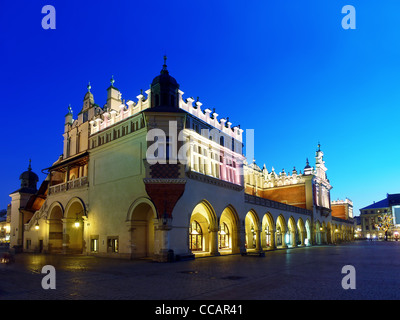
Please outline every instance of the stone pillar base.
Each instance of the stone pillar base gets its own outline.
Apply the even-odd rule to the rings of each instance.
[[[170,249],[171,250],[162,250],[158,253],[154,255],[153,260],[153,261],[160,262],[174,262],[175,260],[175,256],[174,251]]]

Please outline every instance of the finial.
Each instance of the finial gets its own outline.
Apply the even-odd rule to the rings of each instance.
[[[168,72],[167,67],[166,60],[167,62],[167,57],[165,54],[164,56],[163,59],[164,57],[164,62],[163,66],[162,71],[163,72],[167,73]]]
[[[318,142],[318,150],[316,151],[321,151],[320,148],[320,142]]]
[[[71,104],[69,104],[68,109],[68,113],[71,114],[73,113],[71,106]]]
[[[113,74],[110,80],[111,86],[113,87],[115,81],[113,77]]]
[[[87,89],[90,94],[90,90],[91,88],[90,81],[87,86]]]
[[[28,171],[31,171],[32,170],[31,165],[31,159],[29,159]]]

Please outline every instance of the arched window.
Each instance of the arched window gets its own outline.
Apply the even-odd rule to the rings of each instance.
[[[190,245],[190,250],[193,251],[202,251],[203,249],[202,242],[203,244],[203,235],[201,227],[199,223],[195,220],[193,220],[189,229]]]
[[[229,248],[229,235],[230,235],[228,226],[227,225],[224,221],[221,226],[221,228],[219,232],[219,245],[220,249],[227,248]]]

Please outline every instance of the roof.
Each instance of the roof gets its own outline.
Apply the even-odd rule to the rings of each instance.
[[[400,194],[387,194],[387,197],[384,199],[374,203],[370,205],[360,209],[361,210],[370,209],[387,208],[391,206],[398,205],[400,205]]]
[[[369,209],[385,208],[389,207],[389,203],[388,198],[381,200],[370,205],[360,209],[360,210]]]
[[[389,205],[391,206],[396,205],[400,205],[400,194],[388,194],[387,198],[388,198]]]

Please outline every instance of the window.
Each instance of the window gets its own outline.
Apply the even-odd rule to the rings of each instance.
[[[219,233],[219,239],[220,249],[227,248],[229,248],[229,231],[228,227],[225,222],[223,222]]]
[[[220,138],[220,145],[223,146],[224,146],[224,138],[222,135]]]
[[[119,248],[118,245],[118,237],[108,237],[107,242],[107,252],[116,253],[118,253]]]
[[[203,235],[201,227],[199,223],[195,220],[193,220],[189,229],[190,244],[190,250],[195,251],[202,251],[203,249],[202,243],[203,241]]]
[[[71,138],[67,138],[66,152],[66,156],[68,157],[70,156],[70,152]]]
[[[98,252],[99,241],[98,236],[94,236],[96,237],[92,237],[90,241],[90,248],[91,252]]]
[[[266,243],[265,241],[266,246],[270,246],[271,242],[271,233],[269,229],[269,225],[268,224],[265,228],[265,239]]]

